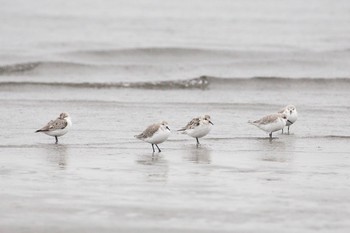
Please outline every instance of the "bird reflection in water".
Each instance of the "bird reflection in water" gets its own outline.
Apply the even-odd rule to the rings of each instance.
[[[48,145],[45,147],[48,161],[56,166],[58,166],[59,169],[66,169],[67,163],[68,152],[68,148],[67,145],[63,144],[55,144],[53,145]]]
[[[187,154],[186,155],[186,159],[192,162],[197,163],[206,164],[210,164],[211,162],[211,151],[209,148],[205,147],[200,147],[196,148],[193,148],[189,149]]]
[[[142,169],[138,169],[140,171],[146,175],[147,181],[152,182],[166,182],[168,178],[169,167],[168,164],[167,160],[164,159],[163,155],[155,154],[149,155],[151,154],[144,154],[146,155],[141,155],[137,157],[136,163],[142,165]]]

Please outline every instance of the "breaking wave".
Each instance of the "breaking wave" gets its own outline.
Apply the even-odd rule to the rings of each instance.
[[[275,88],[279,86],[285,87],[292,86],[307,87],[311,85],[315,88],[315,85],[331,88],[332,86],[337,87],[349,88],[350,84],[350,78],[293,78],[275,77],[264,77],[242,78],[223,78],[208,76],[201,76],[197,78],[181,80],[161,81],[131,82],[42,82],[28,81],[14,82],[8,81],[0,82],[0,86],[37,86],[58,87],[81,88],[126,88],[149,89],[197,89],[220,88],[233,88],[235,87],[242,88],[246,86],[253,87],[266,87]]]
[[[42,62],[31,62],[27,63],[23,63],[10,65],[6,65],[0,66],[0,75],[16,73],[24,72],[33,70],[37,68],[41,63]]]
[[[39,62],[32,62],[22,63],[7,65],[0,66],[0,75],[8,75],[29,72],[40,69],[41,68],[56,68],[60,69],[75,68],[79,69],[84,68],[90,67],[94,68],[95,66],[94,65],[78,63],[70,62],[53,62],[49,61],[47,62],[43,62],[37,61]]]
[[[209,84],[209,80],[205,77],[201,77],[197,78],[185,80],[165,81],[134,82],[123,82],[107,83],[100,82],[102,83],[84,82],[80,83],[68,82],[0,82],[0,86],[39,86],[58,87],[81,88],[127,88],[150,89],[203,89],[207,88]]]

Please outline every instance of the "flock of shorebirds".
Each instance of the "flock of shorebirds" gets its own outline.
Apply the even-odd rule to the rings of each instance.
[[[282,134],[285,126],[288,126],[288,134],[290,125],[296,122],[298,116],[296,108],[294,105],[288,105],[279,111],[279,112],[265,116],[258,120],[254,121],[249,121],[249,123],[256,126],[269,134],[270,141],[272,138],[272,133],[277,131],[282,130]],[[150,125],[140,134],[135,136],[136,138],[149,143],[152,145],[153,152],[155,152],[155,145],[159,152],[161,152],[158,144],[162,143],[167,140],[171,133],[170,129],[166,121],[162,121],[162,122]],[[210,131],[213,124],[209,115],[205,115],[200,117],[194,118],[184,127],[178,130],[179,131],[196,139],[197,147],[200,146],[199,139],[207,135]],[[72,125],[72,121],[68,113],[61,113],[59,117],[55,120],[52,120],[42,128],[35,132],[42,132],[50,136],[54,136],[57,144],[58,142],[58,137],[62,136],[68,132]]]

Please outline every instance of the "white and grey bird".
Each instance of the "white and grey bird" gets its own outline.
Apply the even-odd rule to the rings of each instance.
[[[287,115],[288,117],[286,124],[287,127],[288,125],[288,135],[289,133],[289,129],[291,125],[295,123],[298,117],[298,114],[295,106],[293,105],[287,105],[287,106],[280,110],[278,113],[283,113]],[[283,130],[282,128],[282,132],[283,134]]]
[[[209,115],[205,115],[195,118],[194,118],[184,127],[178,130],[179,131],[190,136],[194,138],[196,138],[197,146],[199,146],[200,145],[199,140],[199,138],[206,136],[210,131],[213,124]]]
[[[284,128],[286,124],[288,116],[286,114],[282,113],[277,113],[269,115],[268,115],[258,120],[254,121],[249,121],[249,123],[256,126],[262,130],[268,133],[270,137],[271,140],[272,138],[272,133],[276,131],[280,130]]]
[[[52,120],[49,122],[43,127],[35,132],[42,132],[50,136],[54,136],[56,140],[56,145],[58,142],[58,137],[65,135],[68,132],[72,125],[72,122],[70,117],[68,113],[61,113],[57,119],[56,120]]]
[[[167,122],[166,121],[162,121],[162,122],[150,125],[140,134],[139,135],[135,135],[136,138],[149,143],[152,145],[153,153],[155,152],[154,145],[156,146],[159,152],[161,152],[160,147],[159,149],[158,144],[162,143],[167,140],[171,133],[170,129]]]

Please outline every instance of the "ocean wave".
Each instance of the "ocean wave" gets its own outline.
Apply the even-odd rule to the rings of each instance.
[[[0,75],[7,74],[23,72],[30,71],[35,69],[42,63],[38,62],[30,62],[26,63],[21,63],[17,64],[7,65],[0,66]]]
[[[208,76],[204,76],[211,80],[218,82],[247,82],[258,82],[256,81],[263,82],[292,82],[290,81],[297,82],[301,82],[308,81],[312,82],[327,81],[338,81],[342,80],[344,81],[349,80],[350,82],[350,78],[346,77],[295,77],[291,77],[279,76],[281,77],[275,76],[259,76],[247,78],[233,77],[222,77]]]
[[[59,62],[53,61],[38,61],[34,62],[19,63],[15,64],[7,65],[0,66],[0,75],[8,75],[21,73],[33,71],[37,69],[44,68],[56,68],[60,69],[75,68],[80,68],[93,67],[93,65],[83,64],[84,63],[66,62],[57,61]]]
[[[296,55],[324,56],[337,54],[342,55],[346,55],[350,52],[350,48],[346,48],[341,50],[333,50],[311,53],[310,51],[298,50],[292,52],[291,54],[288,50],[284,51],[276,51],[272,50],[268,51],[262,50],[250,50],[228,49],[211,48],[189,47],[139,47],[137,48],[106,49],[86,50],[81,50],[66,52],[63,54],[77,55],[100,56],[104,56],[135,55],[140,56],[144,55],[161,56],[182,56],[205,55],[212,55],[236,57],[238,58],[243,57],[260,56],[264,57],[267,55],[281,55],[282,52],[285,56],[286,55],[290,54],[292,57]]]
[[[339,77],[331,78],[321,78],[307,77],[303,78],[281,77],[257,77],[245,78],[237,77],[227,78],[208,76],[202,76],[199,78],[207,80],[208,83],[207,88],[214,89],[242,89],[277,90],[284,90],[282,89],[296,90],[321,89],[337,89],[337,90],[350,88],[350,78]]]
[[[0,81],[0,86],[36,86],[59,87],[82,88],[126,88],[149,89],[194,89],[223,88],[239,88],[250,87],[267,88],[290,87],[294,86],[301,87],[325,87],[329,88],[333,87],[340,88],[349,88],[350,84],[350,78],[298,78],[276,77],[263,77],[241,78],[225,78],[209,76],[202,76],[195,78],[182,80],[158,81],[132,82],[53,82],[20,81]]]
[[[136,56],[134,55],[141,56],[143,55],[148,56],[185,56],[208,55],[216,54],[221,55],[232,55],[237,53],[237,51],[233,51],[210,49],[192,48],[170,47],[147,47],[143,48],[136,48],[114,49],[110,49],[102,50],[104,49],[96,50],[90,50],[72,51],[65,54],[76,55],[99,56]]]
[[[98,83],[86,82],[77,83],[79,82],[32,82],[34,81],[28,82],[0,82],[0,86],[37,86],[58,87],[81,88],[126,88],[149,89],[204,89],[208,87],[209,83],[207,77],[201,77],[197,78],[185,80],[165,81],[134,82],[117,82],[113,83],[107,82],[106,83],[102,82]]]

